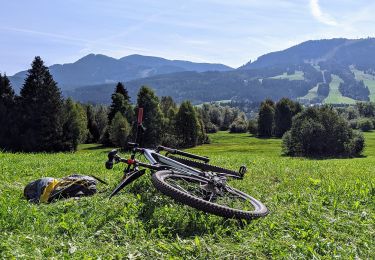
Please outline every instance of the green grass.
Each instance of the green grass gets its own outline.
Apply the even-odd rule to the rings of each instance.
[[[371,75],[372,74],[367,74],[362,71],[352,68],[351,69],[355,76],[356,80],[363,80],[364,84],[369,88],[370,93],[369,97],[371,99],[369,100],[374,102],[375,100],[375,76]]]
[[[304,72],[302,71],[295,71],[295,73],[290,75],[286,75],[288,74],[285,72],[281,75],[273,76],[275,77],[270,77],[270,79],[280,79],[297,80],[304,80]]]
[[[299,98],[299,99],[304,100],[304,99],[311,100],[318,97],[317,90],[318,92],[318,83],[316,86],[309,90],[307,94],[304,96]]]
[[[332,80],[330,84],[329,83],[330,91],[328,96],[324,101],[324,103],[329,104],[355,104],[356,102],[355,100],[347,97],[342,96],[341,92],[339,90],[339,86],[341,82],[343,82],[341,78],[339,76],[332,74]]]
[[[77,153],[37,154],[22,154],[0,153],[0,258],[103,258],[199,258],[203,259],[232,258],[292,258],[352,258],[375,259],[375,176],[374,172],[375,158],[375,133],[366,133],[366,148],[363,158],[318,160],[285,157],[281,155],[281,141],[277,139],[259,139],[243,134],[231,134],[220,132],[210,136],[213,143],[194,148],[189,151],[212,157],[212,163],[237,170],[242,164],[248,165],[248,173],[242,181],[232,181],[233,185],[261,200],[270,209],[270,215],[241,226],[237,221],[206,214],[177,203],[156,191],[146,175],[109,201],[107,196],[121,177],[122,168],[118,166],[112,171],[104,170],[107,150],[95,145],[83,145]],[[30,181],[45,176],[61,177],[73,173],[94,174],[110,182],[109,188],[101,184],[97,187],[103,192],[94,196],[81,199],[60,201],[52,204],[36,205],[30,204],[22,198],[23,187]]]

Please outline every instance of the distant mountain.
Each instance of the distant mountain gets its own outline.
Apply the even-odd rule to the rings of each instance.
[[[153,88],[159,96],[169,95],[179,102],[185,99],[189,99],[196,104],[203,102],[225,100],[248,101],[260,101],[266,98],[279,99],[284,96],[306,103],[353,103],[359,100],[370,100],[375,101],[375,38],[353,40],[347,39],[337,39],[308,41],[284,50],[263,55],[253,62],[231,71],[199,72],[177,72],[140,78],[125,82],[133,99],[141,85],[147,85]],[[78,100],[99,103],[109,103],[114,84],[110,85],[90,85],[66,92],[66,94]],[[130,55],[129,60],[136,59],[139,65],[143,65],[142,58]],[[156,59],[153,65],[157,65],[160,60]]]
[[[306,80],[301,80],[275,79],[267,78],[284,73],[284,68],[269,68],[266,70],[238,70],[223,72],[180,72],[168,74],[158,75],[146,78],[133,80],[125,83],[133,102],[140,87],[144,85],[152,87],[158,96],[171,96],[178,102],[185,100],[190,100],[195,104],[206,102],[224,100],[253,101],[259,101],[267,97],[274,99],[278,99],[285,96],[295,99],[306,94],[312,85],[316,85],[318,81],[322,79],[322,74],[309,65],[297,67],[306,71]],[[101,84],[82,87],[65,92],[65,94],[83,102],[104,103],[108,104],[114,88],[114,84]]]
[[[58,65],[51,66],[51,71],[60,86],[64,89],[64,94],[82,102],[109,103],[111,94],[117,81],[126,81],[125,85],[134,101],[139,88],[144,84],[153,88],[159,96],[167,95],[171,96],[178,102],[188,99],[196,104],[209,101],[230,100],[256,102],[269,98],[277,100],[283,97],[287,97],[298,100],[307,104],[322,103],[354,103],[359,100],[364,101],[375,101],[375,38],[359,39],[341,39],[337,39],[308,41],[284,50],[263,55],[256,60],[245,65],[235,70],[224,65],[195,63],[184,61],[172,61],[161,58],[136,55],[127,56],[118,60],[101,55],[89,55],[72,64]],[[20,73],[11,78],[13,84],[23,78],[25,73]]]
[[[227,71],[233,69],[228,66],[220,64],[199,63],[177,60],[172,60],[156,57],[137,55],[132,55],[117,59],[98,54],[90,54],[75,62],[61,65],[57,64],[49,67],[51,73],[61,89],[66,90],[73,89],[81,86],[103,84],[108,83],[112,83],[120,81],[125,82],[125,81],[157,75],[185,71],[194,71],[198,72],[211,71]],[[26,76],[27,72],[22,71],[9,78],[16,90],[20,89]]]
[[[260,56],[256,61],[246,64],[238,69],[247,69],[263,68],[271,66],[275,66],[306,63],[333,62],[344,65],[367,66],[375,67],[375,38],[359,39],[354,40],[350,39],[338,38],[340,39],[318,40],[313,40],[307,41],[292,47],[285,50],[274,52]]]

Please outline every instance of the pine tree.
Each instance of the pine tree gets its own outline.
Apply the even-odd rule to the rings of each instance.
[[[122,83],[119,82],[116,87],[115,91],[112,95],[111,97],[112,101],[109,112],[108,117],[109,124],[110,124],[116,113],[119,112],[126,118],[128,122],[133,122],[134,118],[134,112],[131,106],[130,102],[130,98],[127,91]]]
[[[116,86],[115,93],[118,93],[124,96],[125,101],[130,102],[130,97],[127,90],[123,84],[124,83],[118,82],[118,84]]]
[[[8,78],[5,74],[3,77],[0,73],[0,133],[0,149],[12,149],[12,144],[13,138],[12,134],[14,131],[13,126],[14,128],[15,110],[15,95]]]
[[[6,104],[13,103],[15,95],[14,91],[11,86],[8,78],[5,73],[3,77],[0,72],[0,98],[1,102],[6,102],[2,104]],[[8,102],[10,103],[5,103]]]
[[[175,126],[176,130],[176,134],[181,143],[181,147],[193,147],[197,145],[199,130],[199,124],[195,109],[193,107],[189,101],[184,101],[180,106],[176,116],[176,121]]]
[[[143,108],[143,125],[146,129],[143,135],[143,145],[145,146],[152,147],[157,145],[161,143],[163,118],[163,115],[159,106],[159,99],[155,94],[153,90],[145,86],[142,86],[138,93],[137,102],[137,107]]]
[[[35,57],[31,69],[28,70],[28,74],[20,93],[20,129],[21,149],[25,151],[57,151],[62,149],[62,129],[63,101],[60,90],[40,57]]]

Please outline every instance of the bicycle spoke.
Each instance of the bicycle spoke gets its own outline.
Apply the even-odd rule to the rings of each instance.
[[[173,184],[179,188],[181,190],[187,193],[189,192],[176,183],[177,182],[173,180]]]
[[[211,202],[211,201],[214,196],[214,194],[212,192],[208,201]]]
[[[196,195],[204,195],[199,187],[198,188],[193,185],[192,186],[193,182],[189,182],[182,178],[179,178],[177,181],[175,178],[171,178],[170,181],[174,183],[169,183],[175,186],[177,188],[187,193],[193,193]],[[182,187],[183,185],[184,187],[184,188]],[[179,182],[180,181],[182,182]],[[196,194],[197,193],[199,194]]]
[[[197,197],[207,201],[213,203],[232,208],[243,210],[248,210],[254,208],[252,204],[245,198],[239,193],[232,189],[231,187],[227,186],[221,188],[217,186],[218,192],[210,192],[211,188],[207,189],[208,181],[199,180],[189,176],[177,175],[172,176],[165,181],[177,189],[185,193],[190,194]]]

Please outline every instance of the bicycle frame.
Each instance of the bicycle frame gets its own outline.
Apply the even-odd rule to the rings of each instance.
[[[117,150],[112,150],[108,155],[108,159],[109,159],[106,163],[106,169],[112,169],[113,165],[113,160],[115,164],[122,162],[129,166],[124,170],[124,175],[122,180],[118,186],[114,190],[111,194],[110,198],[116,194],[122,189],[129,184],[140,177],[145,173],[145,169],[139,170],[138,166],[144,167],[149,169],[153,172],[154,171],[165,170],[171,170],[188,175],[193,175],[198,177],[203,176],[207,176],[205,172],[191,167],[170,158],[159,153],[161,151],[167,151],[167,155],[169,153],[178,154],[183,156],[202,160],[206,162],[210,161],[207,157],[203,157],[174,149],[166,147],[160,146],[155,150],[151,149],[143,148],[137,148],[137,144],[129,143],[131,146],[135,146],[132,150],[131,159],[126,159],[122,158],[117,154]],[[143,154],[149,163],[149,164],[141,162],[135,159],[137,153]]]
[[[174,170],[179,170],[178,171],[199,176],[202,176],[203,172],[183,164],[172,159],[162,155],[156,151],[155,150],[147,149],[143,149],[143,154],[150,163],[155,166],[162,165],[162,168],[159,169],[166,169],[166,168]],[[167,166],[169,167],[164,167]]]

